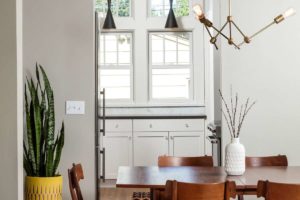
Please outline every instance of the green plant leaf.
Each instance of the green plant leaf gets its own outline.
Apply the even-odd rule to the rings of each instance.
[[[56,137],[58,138],[56,147],[55,154],[54,166],[53,171],[54,176],[57,170],[58,166],[58,165],[60,161],[62,151],[64,144],[64,122],[62,122],[62,126],[61,128],[60,135]]]
[[[36,160],[36,166],[37,174],[39,174],[40,166],[40,151],[41,133],[41,126],[42,128],[41,121],[40,113],[41,111],[40,105],[37,88],[34,87],[34,83],[32,79],[31,80],[30,84],[31,84],[30,90],[31,94],[31,99],[33,107],[33,115],[35,134],[35,138],[36,144],[35,142]]]
[[[31,110],[30,107],[32,107],[28,105],[27,90],[26,84],[25,86],[25,103],[26,121],[27,133],[27,137],[29,156],[28,155],[30,161],[32,164],[33,171],[33,175],[36,174],[37,169],[36,167],[36,163],[34,147],[34,141],[32,130],[32,124],[30,110]],[[30,88],[30,84],[27,78],[27,83],[29,88]],[[31,105],[31,102],[30,103]]]

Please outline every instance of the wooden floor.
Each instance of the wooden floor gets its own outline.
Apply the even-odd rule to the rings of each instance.
[[[144,189],[137,189],[119,188],[101,188],[100,191],[100,199],[103,200],[132,200],[132,193],[135,192],[147,192],[150,190]]]

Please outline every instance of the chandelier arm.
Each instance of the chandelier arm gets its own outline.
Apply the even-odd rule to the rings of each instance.
[[[212,34],[211,33],[206,25],[203,26],[206,28],[206,29],[211,39],[213,38]],[[218,47],[215,42],[213,43],[216,49],[218,50]]]
[[[246,36],[236,24],[233,20],[232,22],[233,24],[243,37],[247,37]]]
[[[219,30],[214,27],[213,27],[217,32],[217,34],[215,36],[216,39],[221,33],[222,35],[222,32],[228,23],[228,21],[226,21],[226,23],[222,26],[220,30]]]
[[[229,41],[230,39],[216,28],[213,26],[212,27],[212,28],[225,38]],[[231,43],[238,49],[240,49],[238,45],[233,42]]]
[[[250,37],[251,40],[253,38],[264,31],[270,27],[275,24],[274,20],[273,22],[267,25],[255,33],[251,36]]]
[[[248,38],[251,39],[253,38],[264,31],[276,23],[274,20],[273,22],[267,25],[255,33],[251,36]],[[242,46],[245,42],[244,40],[243,42],[238,45],[238,47]]]
[[[230,34],[229,38],[232,39],[232,21],[229,21],[229,34]]]

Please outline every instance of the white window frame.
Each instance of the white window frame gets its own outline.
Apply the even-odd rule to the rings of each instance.
[[[170,31],[160,30],[162,31],[154,31],[148,30],[148,83],[148,100],[150,104],[177,104],[186,103],[190,104],[194,102],[194,67],[193,56],[194,52],[193,43],[193,31],[188,30]],[[150,39],[151,35],[151,34],[160,33],[176,33],[176,32],[180,33],[184,32],[190,34],[190,64],[188,65],[153,65],[152,62],[152,52],[151,54],[152,47],[152,43]],[[190,82],[189,93],[189,97],[188,99],[184,99],[166,98],[161,99],[153,98],[152,95],[152,69],[190,69]],[[177,58],[178,60],[178,55]]]
[[[118,105],[126,105],[133,104],[134,102],[134,37],[134,31],[130,30],[121,30],[117,31],[102,31],[100,34],[100,36],[104,34],[114,34],[118,35],[123,34],[131,34],[130,56],[130,58],[131,63],[129,66],[123,65],[105,65],[101,64],[100,57],[99,55],[99,64],[98,71],[99,77],[101,80],[101,69],[111,69],[109,70],[118,69],[129,69],[130,73],[130,98],[128,99],[106,99],[107,105],[113,105],[111,106]],[[99,89],[101,88],[101,84],[100,86],[101,81],[99,81]],[[100,38],[99,41],[101,41]],[[99,50],[100,52],[100,47]],[[116,66],[121,66],[119,67]]]
[[[151,11],[152,7],[151,4],[151,0],[146,0],[147,2],[147,14],[148,18],[166,18],[167,16],[168,15],[164,16],[152,16],[152,12]],[[189,17],[191,14],[191,1],[189,0],[189,6],[188,4],[189,10],[189,14],[185,16],[178,16],[179,18],[184,17]],[[165,8],[166,6],[164,3],[163,7]],[[173,9],[175,8],[174,6]]]

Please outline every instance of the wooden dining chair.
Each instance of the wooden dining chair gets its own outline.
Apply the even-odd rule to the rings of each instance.
[[[83,199],[79,183],[80,180],[84,179],[84,173],[83,175],[82,165],[80,164],[76,164],[76,166],[73,162],[73,167],[70,169],[68,169],[69,187],[71,195],[72,200],[83,200]]]
[[[300,200],[300,184],[292,184],[278,183],[266,181],[258,181],[257,190],[257,197],[263,197],[267,200]]]
[[[236,187],[235,182],[229,182],[229,181],[221,183],[195,184],[197,183],[188,183],[173,181],[167,181],[166,183],[165,192],[161,193],[160,198],[158,199],[163,200],[228,200],[231,198],[235,198],[236,196]]]
[[[254,167],[271,166],[288,166],[288,160],[286,155],[279,155],[277,156],[259,157],[246,157],[246,167]]]
[[[165,156],[159,156],[158,161],[158,166],[161,167],[165,167],[184,166],[199,166],[212,167],[213,165],[213,160],[212,156],[193,157],[183,157]]]
[[[245,161],[246,163],[246,167],[256,167],[273,166],[288,166],[288,160],[286,155],[279,155],[277,156],[256,157],[246,157]],[[243,195],[238,195],[238,200],[244,200]],[[248,193],[251,195],[256,195],[253,193]]]

